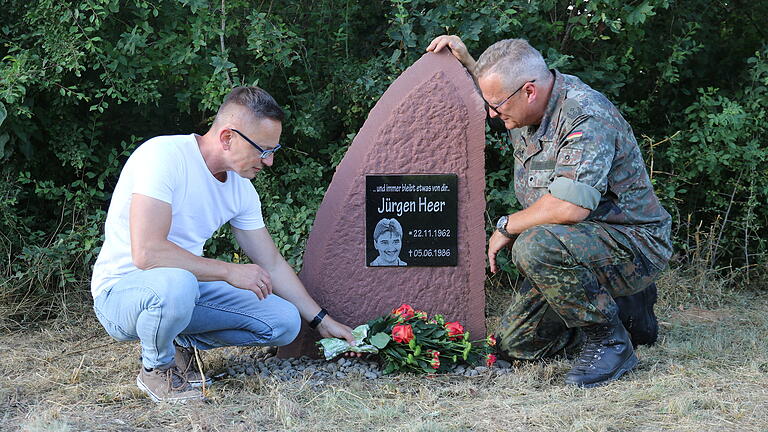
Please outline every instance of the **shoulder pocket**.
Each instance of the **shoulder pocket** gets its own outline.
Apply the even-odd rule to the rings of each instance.
[[[580,162],[582,157],[583,149],[579,147],[575,147],[569,148],[567,147],[560,150],[558,156],[558,165],[571,166],[576,165]]]

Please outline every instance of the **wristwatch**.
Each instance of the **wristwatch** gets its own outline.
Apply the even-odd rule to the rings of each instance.
[[[327,311],[325,308],[321,308],[320,312],[316,315],[312,321],[308,324],[310,328],[314,329],[322,322],[323,318],[327,315]]]
[[[508,221],[508,217],[509,216],[505,215],[499,218],[496,224],[496,230],[506,237],[511,239],[515,239],[517,236],[514,234],[509,233],[506,229],[506,226]]]

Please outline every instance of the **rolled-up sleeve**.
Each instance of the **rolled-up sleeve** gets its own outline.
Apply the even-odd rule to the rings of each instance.
[[[592,210],[596,209],[600,201],[601,194],[594,187],[563,177],[556,177],[549,187],[549,191],[553,196],[562,200],[570,202],[586,209]]]
[[[567,201],[589,210],[597,209],[601,197],[607,190],[608,177],[615,153],[615,145],[616,133],[614,129],[597,119],[589,118],[568,132],[561,140],[555,167],[554,178],[548,189],[553,196],[562,200]]]

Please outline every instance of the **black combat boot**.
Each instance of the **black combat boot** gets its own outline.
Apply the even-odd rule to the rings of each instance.
[[[582,328],[586,339],[579,357],[571,370],[566,376],[564,383],[588,388],[602,385],[618,379],[626,372],[634,368],[638,362],[627,331],[616,317],[612,323],[588,326]]]
[[[619,316],[624,326],[630,334],[631,339],[634,349],[639,345],[652,345],[657,341],[658,335],[658,322],[653,309],[657,299],[657,289],[654,282],[644,290],[630,296],[618,297],[614,299],[619,308]]]

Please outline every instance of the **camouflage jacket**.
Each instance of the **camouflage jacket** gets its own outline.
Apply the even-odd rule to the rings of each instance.
[[[653,190],[641,153],[631,127],[615,107],[605,96],[589,87],[576,77],[555,71],[555,82],[545,113],[539,126],[530,126],[508,131],[515,157],[515,193],[522,206],[527,208],[546,193],[590,210],[587,220],[607,223],[622,233],[659,268],[664,268],[672,252],[670,235],[672,218],[661,205]]]

